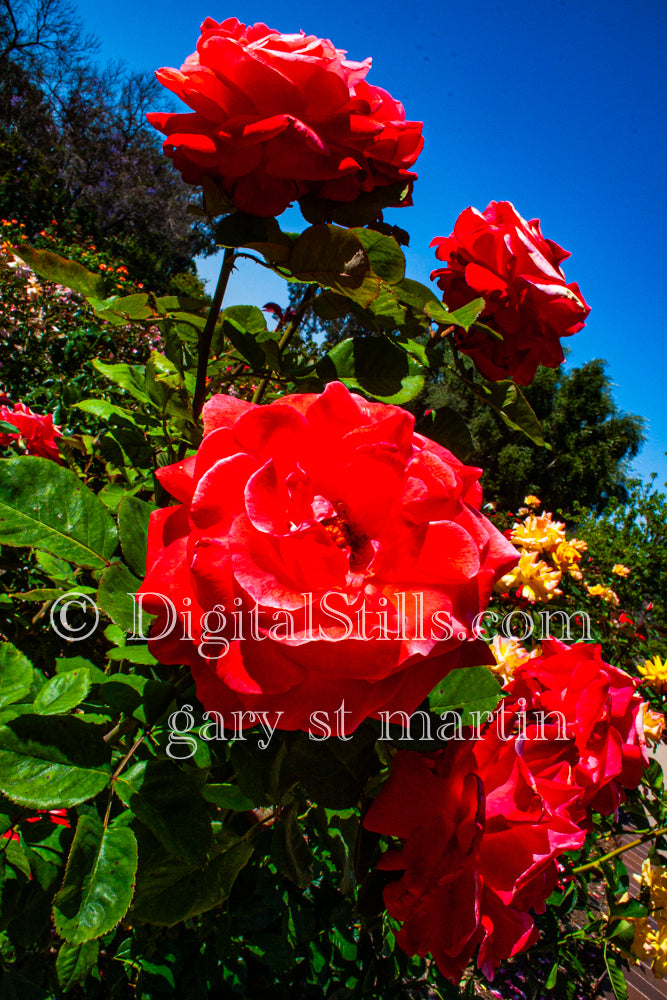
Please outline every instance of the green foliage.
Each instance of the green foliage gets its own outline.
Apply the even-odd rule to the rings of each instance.
[[[652,485],[635,482],[630,484],[626,501],[612,500],[602,515],[577,509],[577,530],[588,540],[590,557],[599,568],[610,577],[614,564],[623,562],[631,571],[627,578],[614,577],[614,588],[621,599],[622,606],[641,631],[647,621],[652,623],[661,639],[650,652],[666,652],[667,646],[664,625],[667,609],[667,496]]]

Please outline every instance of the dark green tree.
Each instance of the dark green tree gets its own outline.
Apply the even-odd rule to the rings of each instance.
[[[474,451],[463,456],[467,462],[480,465],[484,470],[485,497],[513,511],[527,493],[536,493],[548,508],[569,513],[579,504],[597,512],[602,511],[613,497],[623,502],[627,498],[630,481],[627,465],[637,454],[644,440],[644,420],[640,416],[620,411],[614,400],[605,360],[595,359],[569,371],[540,368],[533,383],[523,391],[542,425],[550,449],[539,447],[518,431],[510,431],[496,414],[482,402],[461,393],[458,382],[453,376],[446,376],[428,392],[427,406],[451,405],[467,422],[473,435]]]

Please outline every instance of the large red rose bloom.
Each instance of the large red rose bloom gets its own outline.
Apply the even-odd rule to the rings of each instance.
[[[436,258],[446,262],[446,267],[434,270],[431,276],[442,290],[444,301],[450,310],[455,310],[481,296],[487,303],[479,320],[503,336],[501,341],[477,327],[460,336],[459,349],[471,357],[482,374],[493,381],[512,377],[524,386],[533,380],[538,365],[555,368],[565,360],[559,339],[581,330],[590,311],[576,283],[567,284],[560,265],[570,254],[542,235],[539,220],[525,221],[510,202],[491,202],[484,212],[470,207],[461,213],[450,237],[436,237],[430,245],[436,246]]]
[[[148,120],[167,136],[163,148],[188,183],[199,184],[205,176],[218,181],[240,211],[264,217],[281,214],[291,202],[309,194],[336,202],[352,202],[363,193],[416,178],[409,170],[422,149],[421,123],[406,121],[403,107],[385,91],[365,81],[372,61],[351,62],[329,41],[302,33],[284,35],[260,23],[246,26],[233,17],[219,23],[208,17],[203,23],[196,51],[179,70],[164,68],[158,71],[157,78],[193,109],[191,114],[149,113]]]
[[[474,617],[486,607],[494,582],[516,562],[517,552],[480,512],[479,470],[464,466],[449,452],[414,431],[414,417],[398,407],[364,401],[339,383],[330,383],[321,395],[290,395],[263,407],[218,394],[203,407],[205,436],[196,456],[157,471],[162,484],[181,504],[153,512],[149,528],[147,575],[140,592],[145,609],[158,615],[149,646],[160,662],[190,664],[200,700],[209,711],[281,711],[280,728],[308,729],[313,711],[334,712],[344,699],[349,732],[368,716],[383,710],[413,711],[442,677],[455,666],[488,661],[487,646],[471,638]],[[179,617],[175,626],[168,605],[158,594],[170,599]]]

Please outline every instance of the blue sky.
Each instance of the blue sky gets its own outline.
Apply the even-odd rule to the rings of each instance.
[[[272,0],[221,5],[219,0],[103,0],[78,0],[84,25],[101,39],[101,57],[124,60],[132,69],[149,70],[162,66],[179,66],[194,48],[202,19],[235,16],[246,22],[263,21],[282,32],[304,31],[330,38],[353,59],[374,58],[368,80],[387,89],[405,104],[407,117],[424,121],[425,148],[417,163],[414,207],[386,212],[386,219],[409,230],[408,274],[426,283],[435,261],[428,244],[434,235],[448,235],[460,211],[470,204],[483,210],[490,200],[511,200],[526,218],[540,217],[544,234],[573,253],[563,266],[568,281],[577,281],[592,311],[585,329],[564,342],[571,350],[569,367],[599,356],[607,359],[618,406],[648,418],[648,440],[634,468],[645,477],[658,472],[658,485],[667,481],[667,412],[663,374],[667,357],[665,325],[667,203],[663,194],[667,149],[665,52],[667,48],[667,4],[653,0],[629,2],[588,0],[467,0],[461,3],[338,0],[330,4]],[[228,303],[287,298],[279,281],[267,282],[264,271],[245,270],[233,276]],[[282,222],[286,229],[302,228],[300,213],[292,209]],[[218,268],[213,259],[205,262],[200,273],[213,280]]]

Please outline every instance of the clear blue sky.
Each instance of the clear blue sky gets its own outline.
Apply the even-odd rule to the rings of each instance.
[[[578,282],[592,310],[586,329],[564,342],[572,349],[568,365],[578,365],[593,357],[606,357],[619,406],[648,419],[648,441],[634,467],[645,477],[657,471],[659,485],[667,481],[667,443],[665,298],[667,265],[667,206],[664,190],[667,145],[666,106],[667,4],[662,0],[529,0],[399,3],[394,0],[345,0],[314,4],[296,0],[267,0],[224,6],[217,0],[78,0],[85,26],[101,38],[103,58],[123,58],[133,70],[179,65],[194,48],[202,19],[235,16],[246,22],[263,21],[282,32],[304,31],[329,38],[353,59],[374,58],[369,80],[383,87],[404,103],[408,117],[424,121],[425,148],[418,161],[413,208],[388,212],[386,218],[410,231],[409,275],[425,282],[435,262],[428,244],[434,235],[448,235],[460,210],[471,204],[483,210],[490,200],[511,200],[526,218],[540,217],[544,233],[573,253],[563,266],[568,280]],[[234,275],[229,302],[286,299],[279,282],[266,284],[265,272]],[[299,212],[291,209],[285,228],[301,228]],[[209,279],[218,271],[211,259],[200,270]]]

